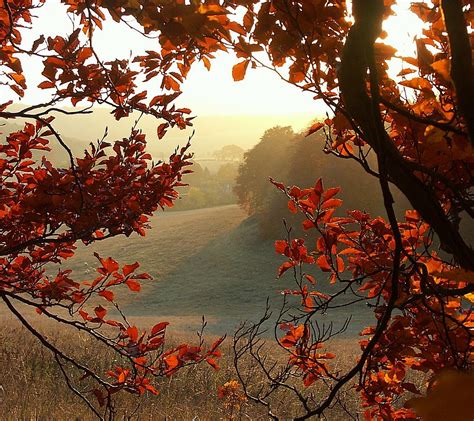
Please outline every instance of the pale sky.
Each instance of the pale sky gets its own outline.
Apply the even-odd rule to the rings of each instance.
[[[211,70],[207,71],[201,63],[194,66],[182,88],[183,93],[177,104],[191,108],[194,115],[254,115],[258,114],[269,115],[310,114],[316,117],[325,114],[325,109],[321,102],[314,101],[311,95],[283,82],[275,74],[265,69],[249,69],[244,80],[236,83],[232,79],[231,70],[237,59],[232,55],[222,53],[212,64]],[[95,46],[102,58],[127,57],[131,49],[136,54],[156,46],[158,41],[149,40],[109,19],[104,31],[97,31],[94,38]],[[403,55],[412,55],[414,47],[413,37],[421,31],[420,22],[415,16],[407,11],[410,1],[402,0],[397,8],[398,17],[390,19],[384,26],[389,34],[386,42],[396,46]],[[72,23],[65,19],[64,8],[57,0],[49,0],[43,8],[37,12],[39,18],[34,20],[33,29],[24,31],[25,42],[28,46],[41,34],[47,35],[66,34],[72,29]],[[28,87],[23,103],[34,103],[45,99],[45,91],[35,88],[39,81],[42,65],[37,59],[24,60]],[[0,94],[3,98],[19,101],[15,94],[0,86]],[[156,86],[156,92],[152,92],[153,84],[148,85],[150,98],[159,92],[159,86]],[[401,64],[393,63],[394,73]]]
[[[201,63],[197,63],[191,70],[187,79],[182,87],[183,93],[177,104],[193,109],[193,114],[202,115],[239,114],[285,114],[310,113],[321,114],[323,107],[312,100],[312,95],[303,93],[294,87],[284,83],[273,73],[264,69],[248,70],[246,79],[236,84],[232,79],[231,70],[237,59],[233,55],[223,53],[214,61],[209,72]],[[104,31],[95,31],[94,44],[100,56],[105,59],[128,57],[132,49],[134,54],[139,54],[147,49],[155,49],[159,41],[146,39],[135,32],[109,19],[104,26]],[[64,8],[57,0],[49,0],[41,10],[37,11],[38,19],[34,19],[33,30],[23,31],[25,44],[30,45],[40,34],[49,35],[64,35],[71,31],[72,25],[70,21],[65,19]],[[28,84],[28,89],[22,103],[32,103],[44,100],[46,92],[35,87],[41,79],[42,64],[38,59],[30,59],[24,63]],[[18,102],[16,95],[0,87],[0,94]],[[158,85],[155,92],[151,92],[154,84],[150,83],[147,87],[151,98],[160,92]]]

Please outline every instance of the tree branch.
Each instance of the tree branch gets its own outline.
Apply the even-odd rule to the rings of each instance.
[[[474,147],[474,71],[472,61],[472,53],[469,35],[467,31],[466,24],[463,13],[461,0],[443,0],[441,3],[444,21],[449,38],[451,54],[451,76],[456,90],[457,100],[459,108],[465,119],[471,143]]]
[[[364,134],[364,139],[385,162],[388,177],[403,193],[427,223],[431,225],[439,236],[443,249],[452,254],[463,269],[474,270],[474,252],[464,240],[456,228],[447,217],[439,202],[430,188],[414,175],[411,169],[389,137],[384,128],[381,133],[377,126],[377,122],[368,111],[372,109],[372,104],[366,88],[369,52],[380,33],[384,10],[384,4],[383,0],[368,2],[360,0],[353,2],[355,22],[350,31],[344,47],[339,75],[341,92],[348,112],[352,115]]]

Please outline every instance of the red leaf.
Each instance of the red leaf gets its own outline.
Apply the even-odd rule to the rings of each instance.
[[[323,201],[326,201],[330,199],[338,193],[342,189],[339,187],[332,187],[334,188],[330,188],[323,193],[322,198],[323,196]]]
[[[322,270],[326,272],[332,271],[331,266],[326,255],[322,255],[320,256],[319,256],[316,262],[321,269]]]
[[[127,328],[127,334],[131,341],[136,342],[137,342],[138,338],[138,329],[136,326],[132,326]]]
[[[287,241],[283,240],[279,240],[275,241],[275,249],[276,253],[280,254],[284,254],[288,247],[288,245]]]
[[[285,191],[285,187],[282,183],[278,182],[271,178],[270,177],[270,182],[274,185],[280,190],[284,192]]]
[[[310,229],[315,227],[315,225],[311,220],[307,219],[301,224],[303,225],[303,229],[306,230]]]
[[[97,317],[101,320],[103,320],[107,312],[107,310],[101,306],[99,306],[95,308],[94,311]]]
[[[282,276],[288,269],[295,266],[295,263],[293,262],[285,262],[279,267],[278,272],[278,277]]]
[[[209,353],[212,354],[216,355],[215,352],[219,352],[219,353],[221,352],[217,351],[216,350],[224,340],[225,338],[225,336],[222,336],[214,342],[210,348]]]
[[[321,207],[321,209],[336,208],[342,205],[343,201],[340,199],[332,198],[334,199],[331,199],[324,201]]]
[[[294,201],[293,200],[289,200],[288,203],[288,208],[292,213],[296,214],[298,211],[298,209]]]
[[[154,336],[161,332],[165,330],[166,326],[170,325],[169,324],[168,322],[160,322],[153,327],[151,331],[151,336]]]
[[[113,301],[114,299],[114,294],[113,292],[108,290],[105,290],[100,292],[97,294],[103,297],[109,301]]]
[[[135,264],[128,265],[124,265],[122,269],[123,275],[126,276],[130,275],[132,273],[139,267],[139,263],[137,262],[133,263]]]
[[[316,181],[314,189],[317,193],[322,194],[323,192],[323,186],[322,179],[320,178]]]
[[[98,272],[102,274],[110,274],[117,271],[119,269],[119,265],[118,264],[115,260],[110,257],[109,257],[105,259],[101,257],[96,253],[94,253],[94,256],[101,262],[102,266],[102,268],[97,269]]]
[[[157,129],[157,134],[159,139],[162,139],[166,133],[166,129],[169,127],[169,123],[163,123],[159,125]]]
[[[87,312],[81,309],[80,308],[79,313],[84,320],[84,321],[88,321],[90,318]]]
[[[316,280],[312,275],[306,274],[304,276],[310,283],[314,285],[316,284]]]
[[[131,291],[138,292],[141,290],[141,285],[138,281],[130,279],[129,279],[125,281],[126,284]]]
[[[305,311],[309,311],[313,310],[314,306],[314,302],[312,297],[308,296],[302,298],[302,304],[305,310]]]
[[[219,367],[215,359],[213,358],[207,358],[206,361],[208,364],[212,366],[215,370],[219,370]]]

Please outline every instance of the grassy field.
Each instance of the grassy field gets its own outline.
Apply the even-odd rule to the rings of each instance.
[[[272,241],[262,242],[258,237],[256,222],[246,218],[245,213],[235,205],[225,206],[198,210],[160,213],[151,220],[152,228],[145,237],[133,236],[129,238],[120,237],[101,242],[91,247],[80,247],[75,257],[66,263],[80,280],[94,277],[97,261],[93,255],[94,250],[103,256],[110,256],[122,263],[140,262],[143,270],[151,274],[154,279],[145,283],[141,293],[122,293],[121,301],[127,314],[138,317],[151,317],[155,319],[166,319],[175,324],[180,331],[192,331],[200,326],[202,315],[207,319],[209,332],[217,334],[227,333],[231,334],[241,321],[248,319],[255,320],[261,316],[268,296],[274,311],[278,313],[281,298],[280,290],[295,286],[290,278],[275,280],[276,270],[284,260],[275,253]],[[339,327],[349,315],[353,319],[347,334],[352,336],[367,324],[368,311],[362,305],[351,309],[351,314],[344,309],[321,317],[321,323],[333,322]],[[327,275],[315,270],[314,274],[320,283],[322,291],[331,291],[326,283]],[[284,234],[282,224],[282,239]]]
[[[274,310],[278,313],[281,296],[278,291],[292,285],[290,279],[275,280],[276,269],[284,260],[275,254],[272,241],[263,242],[258,238],[256,223],[245,215],[237,206],[231,205],[218,208],[162,213],[152,219],[152,228],[145,237],[117,238],[101,242],[92,247],[80,247],[75,257],[66,263],[78,280],[93,278],[97,262],[93,255],[95,250],[103,256],[111,256],[122,263],[141,262],[141,268],[153,275],[154,280],[147,283],[139,294],[122,291],[120,297],[125,311],[136,324],[150,327],[156,321],[170,321],[171,344],[183,341],[193,342],[194,333],[200,326],[203,314],[208,322],[207,337],[212,341],[213,335],[225,333],[231,336],[240,322],[247,319],[256,320],[262,315],[268,296]],[[3,316],[3,326],[0,330],[0,420],[91,420],[91,415],[81,402],[68,390],[50,353],[45,349],[0,307],[0,312]],[[175,377],[161,380],[159,384],[162,391],[158,397],[146,397],[137,408],[138,401],[130,396],[120,398],[117,403],[118,419],[163,420],[208,420],[229,419],[228,411],[216,395],[217,387],[236,377],[231,360],[230,339],[223,344],[224,357],[217,372],[208,367],[192,367],[184,370]],[[89,359],[99,371],[110,367],[110,351],[102,350],[88,338],[47,324],[42,317],[33,316],[34,323],[66,351],[84,361]],[[329,349],[340,354],[335,364],[342,370],[354,363],[358,348],[356,335],[361,327],[368,324],[368,312],[363,305],[352,309],[352,315],[345,310],[318,317],[321,323],[333,322],[338,326],[350,315],[354,319],[344,338],[340,338],[331,344]],[[301,411],[294,398],[274,394],[274,406],[283,419],[287,419]],[[268,419],[261,407],[245,403],[237,419]],[[348,408],[356,415],[358,402],[355,393],[346,396]],[[325,284],[326,275],[316,271],[315,275],[324,291],[330,290]],[[327,414],[330,420],[347,419],[345,415],[334,411]],[[271,357],[279,357],[274,345],[269,344]],[[257,384],[265,379],[256,375],[252,379]],[[321,392],[315,389],[313,393],[317,396]]]
[[[69,390],[51,353],[16,322],[12,321],[0,330],[0,417],[1,421],[37,421],[90,420],[96,419],[82,401]],[[240,410],[231,412],[223,400],[217,397],[218,386],[236,378],[232,363],[232,355],[229,339],[221,347],[224,355],[219,362],[221,367],[217,372],[205,364],[184,368],[173,377],[159,379],[157,385],[159,396],[145,395],[140,398],[124,393],[115,396],[116,420],[170,420],[197,421],[238,419],[243,420],[269,420],[264,407],[244,401]],[[104,350],[89,338],[40,322],[35,324],[62,350],[93,367],[99,372],[106,372],[113,364],[113,357],[110,351]],[[271,402],[274,411],[283,419],[289,419],[301,413],[301,407],[293,395],[281,391],[272,395]],[[339,354],[337,362],[339,369],[344,369],[354,362],[354,345],[352,341],[338,340],[331,349]],[[355,415],[359,412],[357,395],[352,392],[342,397],[348,409]],[[88,386],[78,379],[82,375],[74,370],[68,370],[75,386],[90,398]],[[339,408],[327,412],[327,419],[335,421],[348,419]],[[168,342],[171,346],[184,341],[190,342],[194,339],[188,335],[174,335]],[[252,384],[256,387],[265,380],[262,374],[256,374],[252,379]],[[321,395],[321,390],[312,386],[306,392],[311,392],[317,397]],[[278,354],[273,347],[268,354],[274,356]]]

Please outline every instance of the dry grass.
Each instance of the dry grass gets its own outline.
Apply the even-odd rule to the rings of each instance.
[[[50,352],[41,346],[36,339],[17,323],[11,320],[5,321],[0,331],[0,411],[2,420],[83,420],[95,419],[93,415],[77,397],[68,389],[60,371]],[[217,388],[236,376],[231,359],[231,341],[227,339],[222,348],[224,355],[220,362],[221,369],[216,371],[204,364],[183,369],[173,377],[159,380],[158,387],[160,393],[157,397],[149,395],[139,399],[124,393],[116,399],[117,420],[212,420],[229,419],[229,410],[217,396]],[[110,351],[103,349],[88,337],[69,332],[62,328],[36,321],[35,325],[66,352],[83,361],[88,361],[100,372],[106,372],[114,358]],[[301,408],[293,395],[279,392],[272,397],[272,403],[277,413],[284,419],[288,419],[300,412]],[[342,370],[354,361],[354,343],[347,340],[341,340],[333,345],[332,349],[340,354],[337,365]],[[235,419],[268,419],[264,408],[245,402]],[[170,341],[171,345],[181,342],[191,342],[196,339],[187,334],[175,334]],[[357,398],[352,392],[346,399],[347,406],[355,413],[357,409]],[[347,415],[334,411],[328,413],[328,420],[347,419]],[[251,378],[255,385],[265,380],[261,374],[256,374]],[[73,376],[77,379],[81,375],[76,372]],[[314,389],[315,396],[320,393]]]

